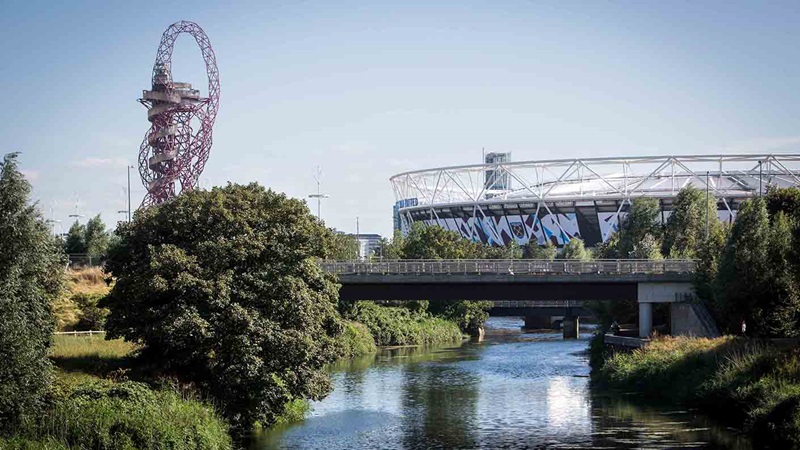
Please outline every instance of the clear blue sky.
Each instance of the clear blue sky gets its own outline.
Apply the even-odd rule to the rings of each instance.
[[[298,198],[316,190],[312,176],[318,164],[324,168],[324,190],[332,197],[323,204],[323,219],[338,229],[354,232],[357,215],[363,232],[390,234],[393,197],[388,178],[397,172],[428,167],[480,162],[481,146],[490,151],[511,151],[515,160],[633,154],[672,154],[800,150],[800,2],[533,2],[529,1],[281,2],[51,2],[2,0],[0,7],[0,137],[0,152],[21,151],[21,164],[33,184],[35,197],[48,217],[51,205],[66,230],[77,196],[82,215],[101,214],[106,223],[115,223],[125,205],[125,162],[135,163],[139,144],[148,127],[144,108],[135,101],[147,87],[160,35],[169,24],[182,19],[196,21],[207,31],[217,54],[223,92],[211,157],[201,180],[202,186],[255,181]],[[174,78],[206,89],[201,57],[191,38],[179,38],[174,61]],[[145,193],[136,175],[133,196],[136,205]]]

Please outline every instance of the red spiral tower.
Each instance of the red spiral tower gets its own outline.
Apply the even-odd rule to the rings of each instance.
[[[169,26],[163,34],[153,68],[151,90],[145,90],[139,102],[147,107],[147,116],[151,124],[140,147],[139,156],[139,171],[144,185],[148,192],[143,201],[142,206],[162,203],[183,191],[195,189],[212,147],[212,132],[219,104],[220,85],[215,55],[208,37],[198,24],[187,21],[180,21]],[[198,90],[192,88],[191,83],[173,81],[171,69],[172,52],[176,40],[181,33],[187,33],[194,38],[201,51],[205,63],[208,82],[208,98],[202,98]]]

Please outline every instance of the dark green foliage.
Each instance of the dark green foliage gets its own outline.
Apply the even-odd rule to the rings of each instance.
[[[477,336],[480,329],[489,317],[488,310],[493,307],[493,303],[489,301],[475,301],[461,300],[459,301],[448,302],[447,306],[445,307],[443,317],[456,323],[462,332],[466,333],[472,336]]]
[[[99,214],[88,221],[85,230],[85,236],[86,252],[90,257],[99,259],[102,256],[107,252],[109,245],[109,233],[105,230],[105,226]]]
[[[395,230],[391,242],[390,242],[385,239],[381,240],[379,254],[381,254],[384,259],[405,259],[404,248],[405,250],[405,238],[400,230]]]
[[[355,305],[353,320],[363,324],[368,328],[378,346],[413,345],[429,345],[460,341],[461,334],[457,325],[450,321],[413,312],[403,307],[396,307],[380,306],[370,302],[359,302]]]
[[[355,237],[333,230],[330,231],[329,238],[325,240],[326,248],[326,258],[336,260],[348,260],[350,261],[358,259],[359,244]]]
[[[106,268],[117,278],[113,289],[103,303],[111,309],[105,325],[110,337],[120,337],[142,344],[141,360],[160,370],[196,384],[234,425],[243,429],[258,421],[265,425],[273,423],[290,400],[322,398],[331,390],[330,381],[322,367],[339,356],[336,340],[344,328],[336,309],[337,286],[329,275],[323,273],[316,260],[326,257],[326,241],[331,233],[312,217],[304,203],[254,184],[188,192],[161,206],[139,210],[131,224],[122,224],[117,231],[122,241],[109,256]]]
[[[556,247],[548,240],[544,246],[540,246],[535,242],[530,242],[523,246],[523,253],[522,257],[525,259],[550,260],[554,260],[558,252]]]
[[[758,198],[746,202],[741,206],[719,265],[715,288],[716,310],[725,330],[737,333],[742,320],[746,321],[749,333],[761,336],[790,337],[798,335],[797,319],[800,308],[800,295],[797,284],[797,272],[791,260],[794,249],[793,237],[796,224],[783,211],[779,212],[770,220],[764,199]]]
[[[85,226],[80,224],[77,220],[70,228],[64,246],[65,252],[71,254],[86,254],[90,257],[99,260],[108,250],[110,237],[101,218],[97,215],[89,220]]]
[[[651,198],[635,198],[631,204],[627,215],[620,225],[619,231],[613,235],[599,253],[599,257],[603,258],[640,259],[661,259],[661,252],[662,227],[659,222],[660,210],[658,200]]]
[[[59,293],[63,280],[65,261],[63,253],[51,237],[47,226],[35,207],[29,204],[30,186],[18,169],[15,154],[9,154],[0,165],[0,432],[7,430],[26,420],[37,416],[41,410],[43,397],[51,381],[51,365],[47,357],[47,349],[51,345],[54,323],[49,304]]]
[[[64,245],[65,252],[71,254],[81,254],[86,253],[87,248],[85,238],[85,226],[82,225],[76,220],[69,229]]]
[[[416,221],[404,241],[403,256],[407,259],[473,259],[479,256],[479,247],[473,242],[463,238],[460,234],[437,226],[428,226]]]
[[[75,303],[79,310],[79,316],[78,321],[73,329],[79,331],[90,330],[103,330],[106,317],[108,314],[108,309],[99,307],[98,304],[106,295],[101,294],[76,293],[70,298]]]
[[[708,219],[708,232],[710,236],[718,232],[721,225],[718,218],[716,201],[712,196],[706,201],[706,193],[690,185],[681,189],[674,201],[671,213],[664,228],[664,235],[662,253],[672,258],[693,258],[697,257],[705,240],[706,232],[706,219]]]
[[[585,248],[584,241],[577,238],[572,238],[563,248],[560,254],[556,257],[560,259],[572,260],[587,261],[591,260],[593,256],[591,252]]]

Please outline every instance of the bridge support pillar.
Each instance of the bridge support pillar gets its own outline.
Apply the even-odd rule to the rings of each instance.
[[[528,315],[530,316],[525,316],[523,329],[533,330],[538,329],[548,329],[552,328],[552,321],[550,315]]]
[[[579,336],[579,317],[574,315],[569,315],[564,317],[562,324],[563,336],[564,339],[577,339]]]
[[[653,303],[646,302],[642,302],[638,304],[639,310],[639,337],[646,338],[650,336],[652,332],[653,324]]]

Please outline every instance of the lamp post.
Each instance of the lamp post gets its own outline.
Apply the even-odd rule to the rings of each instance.
[[[707,171],[706,176],[706,213],[705,236],[707,241],[709,234],[709,217],[710,213],[709,208],[709,189],[710,173],[711,172]]]
[[[321,220],[321,200],[331,196],[321,193],[321,178],[322,172],[320,167],[318,165],[317,169],[317,173],[314,177],[317,185],[317,192],[314,194],[309,194],[308,197],[311,198],[315,198],[317,201],[317,212],[318,220],[322,221]]]
[[[127,171],[127,192],[128,196],[127,217],[127,221],[130,222],[131,220],[131,192],[130,173],[130,169],[136,168],[135,167],[131,165],[127,165],[126,169]]]

